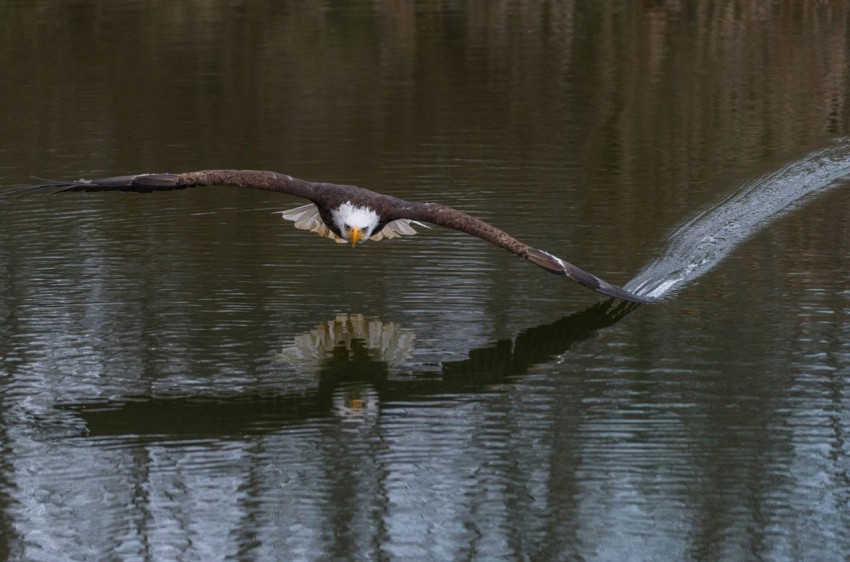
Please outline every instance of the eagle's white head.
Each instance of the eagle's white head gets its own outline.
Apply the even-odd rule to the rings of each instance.
[[[374,234],[380,220],[379,216],[371,208],[356,206],[349,201],[332,211],[333,220],[342,237],[354,246],[361,240],[367,240]]]

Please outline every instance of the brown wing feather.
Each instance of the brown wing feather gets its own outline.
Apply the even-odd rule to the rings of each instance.
[[[320,186],[329,184],[318,184],[270,171],[242,170],[207,170],[203,171],[178,174],[163,173],[131,175],[90,180],[84,179],[73,181],[53,181],[31,188],[36,191],[63,192],[81,192],[122,191],[146,193],[176,190],[204,186],[217,185],[241,187],[286,193],[299,197],[310,199],[316,195]]]
[[[478,237],[507,250],[554,274],[562,275],[581,285],[606,295],[636,303],[649,303],[650,300],[613,285],[594,275],[556,256],[523,243],[500,229],[460,211],[443,205],[430,203],[425,204],[405,202],[405,205],[394,210],[395,218],[405,218],[417,221],[428,222],[469,234]]]

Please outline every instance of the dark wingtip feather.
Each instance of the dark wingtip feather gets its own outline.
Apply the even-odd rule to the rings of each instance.
[[[122,191],[128,191],[146,193],[156,191],[167,191],[175,189],[182,189],[189,186],[181,184],[181,177],[176,174],[139,174],[135,175],[120,176],[91,180],[83,179],[68,181],[54,180],[32,176],[43,184],[28,187],[20,196],[35,192],[46,192],[50,193],[73,192]]]
[[[35,176],[30,176],[30,178],[43,183],[36,185],[23,186],[14,190],[13,195],[17,198],[21,198],[34,193],[46,192],[50,194],[58,193],[66,190],[74,186],[77,182],[73,182],[56,180]]]
[[[626,290],[611,284],[594,275],[575,266],[547,252],[531,248],[525,258],[536,265],[554,274],[565,276],[578,284],[603,294],[623,300],[643,304],[650,304],[653,300],[636,295]]]

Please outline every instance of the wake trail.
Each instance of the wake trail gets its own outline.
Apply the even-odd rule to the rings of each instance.
[[[656,299],[666,296],[705,274],[721,261],[737,246],[777,218],[800,206],[808,197],[842,185],[850,176],[850,138],[838,138],[828,147],[816,151],[777,170],[743,183],[728,197],[700,213],[680,226],[668,236],[667,241],[657,257],[643,268],[624,288],[640,296]]]

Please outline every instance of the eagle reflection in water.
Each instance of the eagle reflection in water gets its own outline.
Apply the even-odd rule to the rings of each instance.
[[[532,365],[559,358],[575,345],[626,318],[641,305],[608,299],[552,322],[523,330],[514,337],[469,350],[465,359],[440,363],[437,369],[416,367],[406,360],[414,354],[414,333],[396,323],[384,322],[355,315],[341,315],[299,335],[275,357],[279,362],[293,368],[295,372],[279,375],[280,391],[232,395],[227,393],[205,397],[192,394],[175,396],[129,396],[124,399],[58,405],[62,409],[74,411],[85,421],[85,435],[144,435],[195,438],[210,436],[265,434],[291,424],[329,416],[358,423],[374,419],[387,403],[412,403],[431,400],[436,396],[481,391],[491,386],[526,374]],[[393,366],[398,372],[390,376]]]
[[[403,328],[397,323],[387,322],[357,314],[339,314],[332,320],[322,322],[314,328],[295,336],[293,343],[284,347],[281,353],[276,356],[278,361],[311,369],[327,367],[339,362],[354,363],[363,362],[380,363],[390,367],[397,366],[410,357],[414,345],[415,335],[411,330]]]
[[[339,416],[346,418],[361,418],[376,410],[379,401],[372,384],[379,384],[387,380],[391,368],[399,365],[409,358],[414,347],[415,333],[393,322],[387,322],[357,314],[339,314],[332,320],[324,321],[314,328],[296,335],[293,342],[285,347],[276,357],[278,361],[308,372],[318,373],[320,392],[324,389],[330,390],[332,410]]]

